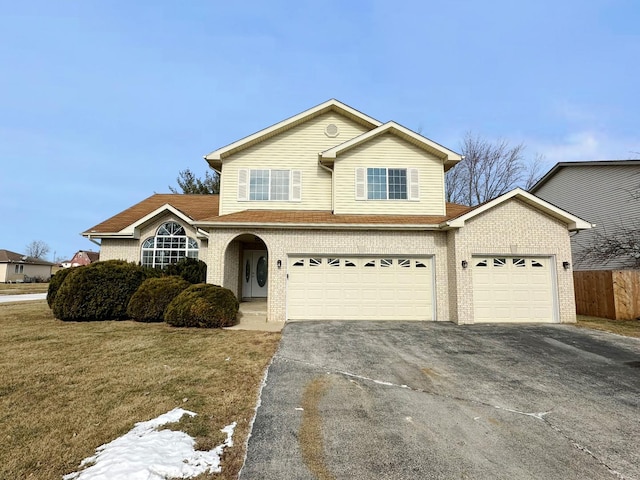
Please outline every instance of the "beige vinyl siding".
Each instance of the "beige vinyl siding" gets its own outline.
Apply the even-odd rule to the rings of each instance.
[[[336,160],[334,169],[335,185],[335,214],[396,214],[445,215],[444,188],[444,170],[441,160],[391,133],[387,133],[353,148],[340,155]],[[357,167],[379,167],[417,169],[419,177],[419,201],[404,200],[356,200],[355,185],[355,173]]]
[[[365,127],[334,112],[328,112],[223,160],[220,200],[220,215],[250,209],[332,210],[332,182],[331,173],[318,165],[318,154],[323,151],[368,131]],[[238,169],[281,169],[300,170],[302,179],[301,201],[238,201]],[[325,127],[330,123],[338,126],[338,136],[332,137],[325,136]]]
[[[630,193],[640,185],[640,165],[611,165],[613,166],[597,165],[592,166],[581,166],[563,167],[548,181],[535,192],[537,196],[589,222],[597,224],[594,229],[582,231],[572,236],[573,264],[576,270],[616,269],[625,267],[625,259],[603,263],[581,261],[581,251],[584,245],[588,245],[598,234],[610,233],[622,225],[638,229],[640,218],[640,200],[635,200]]]
[[[0,282],[7,282],[7,265],[6,263],[4,264],[0,264]]]

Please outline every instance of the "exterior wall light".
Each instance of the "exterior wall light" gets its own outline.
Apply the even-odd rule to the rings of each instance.
[[[277,260],[277,267],[279,270],[282,266],[282,262],[279,258],[279,260]]]
[[[462,260],[461,264],[463,269],[466,269],[468,266],[468,262],[466,260]]]
[[[562,265],[565,270],[568,270],[570,267],[570,263],[567,261],[563,261]]]

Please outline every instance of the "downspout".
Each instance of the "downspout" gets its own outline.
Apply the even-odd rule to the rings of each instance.
[[[101,243],[97,242],[96,240],[92,239],[90,234],[89,233],[86,237],[88,240],[100,247],[101,247]]]
[[[332,192],[331,199],[332,203],[331,210],[333,214],[335,210],[335,178],[333,174],[333,170],[326,166],[321,163],[320,155],[319,154],[318,162],[319,166],[323,169],[327,171],[331,174],[332,190],[331,194]]]

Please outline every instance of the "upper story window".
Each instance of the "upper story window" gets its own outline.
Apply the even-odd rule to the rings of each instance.
[[[301,201],[301,171],[297,170],[273,169],[240,169],[238,172],[238,200],[243,201]]]
[[[359,167],[356,170],[356,200],[411,200],[415,201],[419,200],[419,192],[418,169],[414,168],[401,168],[371,167],[367,168]]]
[[[198,258],[198,244],[196,240],[187,236],[183,227],[175,222],[166,222],[159,227],[154,237],[147,238],[142,245],[142,266],[165,268],[163,267],[177,262],[185,257]]]

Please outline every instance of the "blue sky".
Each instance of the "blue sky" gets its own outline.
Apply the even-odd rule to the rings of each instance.
[[[139,0],[133,1],[0,1],[0,210],[4,225],[0,247],[21,253],[32,240],[45,240],[57,257],[70,258],[76,250],[99,248],[78,234],[154,193],[166,193],[182,169],[189,168],[204,176],[206,153],[334,97],[382,121],[394,120],[456,151],[465,132],[526,145],[528,156],[544,155],[548,169],[557,161],[639,158],[640,148],[640,2],[631,0],[571,1],[371,1],[349,0],[243,2]]]

